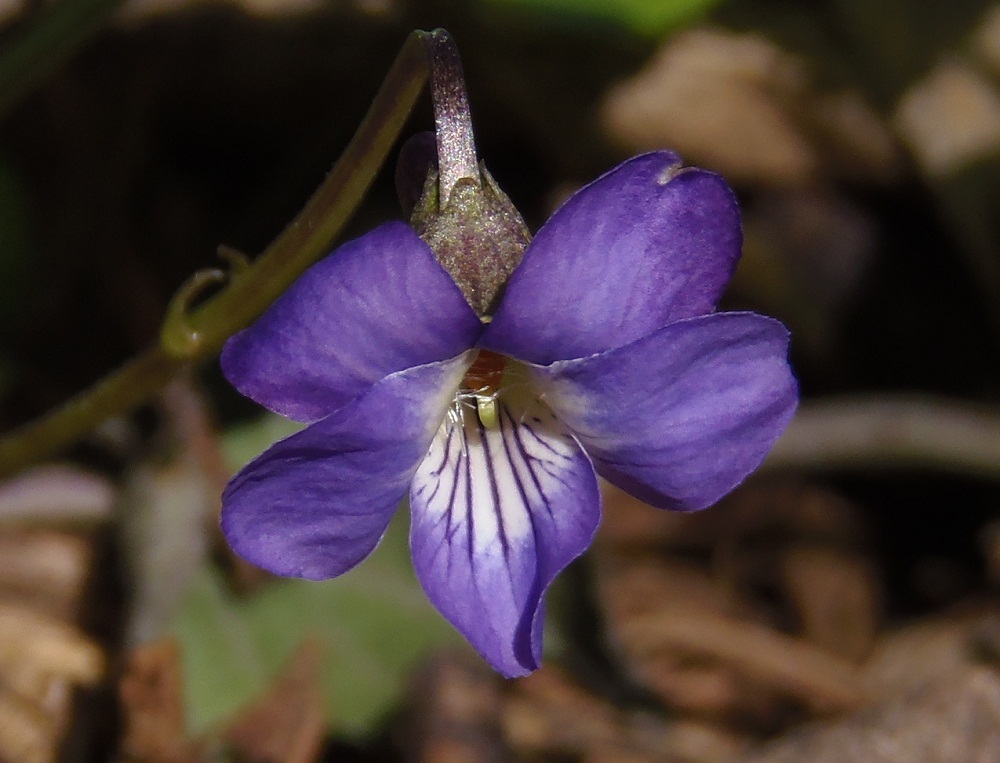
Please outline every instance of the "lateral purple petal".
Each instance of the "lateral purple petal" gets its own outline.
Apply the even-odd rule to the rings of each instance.
[[[252,325],[227,341],[220,360],[225,376],[241,393],[273,411],[299,421],[315,421],[340,408],[379,379],[404,369],[453,357],[473,346],[483,326],[429,248],[408,225],[393,221],[345,244],[309,269]]]
[[[466,413],[464,424],[450,416],[434,440],[429,455],[418,470],[411,489],[411,545],[416,573],[430,600],[497,671],[508,677],[524,675],[540,666],[545,592],[554,577],[590,545],[600,520],[600,497],[593,467],[577,443],[546,408],[516,415],[501,403],[496,426],[484,427],[475,413]]]
[[[538,232],[509,283],[500,306],[480,341],[480,346],[537,364],[583,357],[627,344],[674,321],[712,312],[741,254],[742,233],[736,199],[720,176],[702,170],[682,169],[678,155],[666,151],[643,155],[627,161],[573,195]]]
[[[403,371],[386,377],[339,411],[271,447],[234,477],[223,493],[222,526],[226,539],[241,557],[278,575],[314,579],[332,578],[355,566],[375,548],[425,454],[471,358],[471,352],[452,359]]]
[[[787,361],[789,334],[780,322],[752,313],[718,313],[674,323],[630,345],[595,356],[530,369],[546,401],[580,440],[603,477],[642,500],[659,507],[685,511],[703,508],[719,500],[757,467],[790,420],[797,404],[797,385]]]

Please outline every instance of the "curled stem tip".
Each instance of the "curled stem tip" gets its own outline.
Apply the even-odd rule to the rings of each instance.
[[[199,354],[202,338],[201,332],[191,323],[190,316],[191,307],[209,286],[223,283],[228,280],[227,274],[219,269],[204,269],[196,272],[179,288],[170,301],[161,327],[160,342],[164,350],[171,356],[182,359],[191,359]]]

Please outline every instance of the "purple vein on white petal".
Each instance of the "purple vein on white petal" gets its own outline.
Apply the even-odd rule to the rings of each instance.
[[[382,379],[339,411],[271,447],[234,477],[223,493],[222,528],[231,546],[244,558],[277,574],[317,579],[338,576],[362,560],[378,543],[447,412],[455,391],[470,363],[472,352],[448,360],[408,369]]]
[[[443,425],[415,477],[411,491],[412,520],[411,539],[416,571],[430,599],[483,656],[506,676],[522,675],[537,667],[540,658],[542,596],[556,574],[589,545],[599,521],[599,496],[593,468],[574,438],[548,411],[535,421],[514,413],[503,403],[499,403],[497,424],[486,428],[474,413],[457,407]]]

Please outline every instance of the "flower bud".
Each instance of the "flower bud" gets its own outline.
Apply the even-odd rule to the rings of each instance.
[[[494,312],[510,276],[519,263],[530,238],[530,234],[521,216],[510,200],[497,185],[482,163],[479,163],[479,178],[462,177],[453,186],[443,204],[438,172],[433,167],[429,170],[422,194],[414,206],[410,222],[418,234],[428,245],[459,287],[468,302],[481,317],[488,317]]]

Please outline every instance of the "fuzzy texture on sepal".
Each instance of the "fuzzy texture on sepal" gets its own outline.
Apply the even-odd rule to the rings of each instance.
[[[413,209],[411,224],[458,286],[473,309],[481,316],[491,316],[500,302],[506,284],[517,267],[530,240],[530,234],[518,211],[489,174],[484,165],[480,164],[478,178],[460,178],[450,190],[447,200],[442,203],[437,171],[428,173],[423,192]]]

